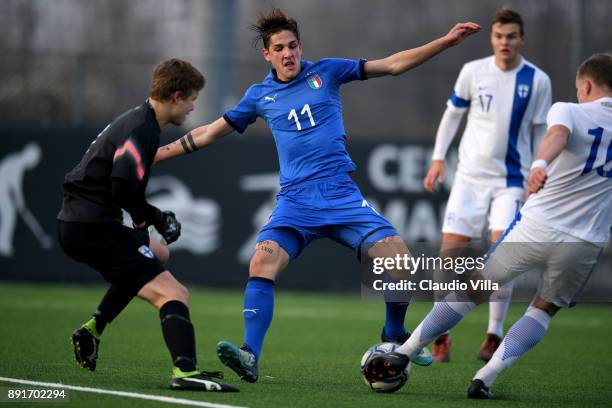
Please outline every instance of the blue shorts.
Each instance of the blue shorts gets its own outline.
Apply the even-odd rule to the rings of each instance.
[[[356,252],[358,260],[362,251],[377,241],[390,236],[399,235],[393,226],[373,208],[365,200],[357,186],[347,173],[342,175],[308,182],[282,189],[277,196],[277,204],[268,222],[261,230],[257,238],[257,242],[268,240],[276,241],[294,260],[310,242],[316,239],[326,237],[346,246]]]

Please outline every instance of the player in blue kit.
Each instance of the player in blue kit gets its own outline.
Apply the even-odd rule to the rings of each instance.
[[[262,15],[254,27],[263,43],[263,58],[273,66],[263,82],[251,86],[237,105],[211,124],[196,128],[178,140],[157,150],[156,162],[195,151],[212,143],[235,130],[241,133],[259,117],[263,118],[271,129],[279,153],[281,189],[277,197],[277,205],[268,222],[260,232],[249,269],[249,279],[245,291],[243,315],[245,323],[244,343],[241,348],[222,340],[217,346],[217,352],[222,362],[233,370],[244,380],[254,383],[258,378],[257,364],[265,335],[273,318],[274,284],[277,275],[314,239],[327,237],[352,249],[359,258],[362,253],[370,257],[395,256],[397,252],[410,253],[393,226],[369,205],[349,175],[356,167],[346,150],[339,88],[343,83],[388,75],[398,75],[424,62],[449,47],[459,43],[468,36],[479,31],[480,27],[473,23],[457,24],[446,35],[423,46],[400,52],[379,60],[324,59],[314,62],[301,60],[302,50],[297,22],[277,9],[271,9],[266,15]],[[381,336],[383,341],[402,342],[410,336],[403,326],[408,303],[386,302],[386,323]],[[431,355],[426,351],[412,362],[424,365],[431,364]],[[394,254],[389,253],[390,245],[394,247]]]

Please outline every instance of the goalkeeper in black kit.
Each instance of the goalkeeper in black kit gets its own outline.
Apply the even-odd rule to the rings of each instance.
[[[74,331],[71,338],[77,363],[91,371],[95,370],[101,336],[106,326],[114,320],[135,296],[147,301],[159,311],[163,336],[173,361],[171,388],[206,391],[239,391],[234,387],[217,381],[223,374],[197,371],[194,328],[190,320],[188,305],[188,290],[176,280],[164,265],[170,255],[167,246],[149,238],[148,227],[153,225],[168,245],[179,238],[181,226],[172,212],[158,209],[145,201],[145,191],[154,157],[159,146],[161,128],[169,123],[180,125],[194,106],[194,102],[205,81],[201,73],[186,61],[170,59],[155,66],[149,100],[114,119],[94,140],[80,162],[65,177],[63,185],[64,196],[62,208],[58,216],[58,238],[63,249],[71,258],[95,268],[111,284],[91,319]],[[134,229],[122,224],[122,208],[131,215]]]

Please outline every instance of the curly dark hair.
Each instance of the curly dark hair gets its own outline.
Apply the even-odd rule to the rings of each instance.
[[[300,37],[297,21],[295,19],[288,17],[278,8],[272,8],[265,14],[260,14],[256,24],[253,24],[249,27],[258,34],[253,41],[253,47],[256,47],[260,39],[262,40],[265,48],[269,48],[269,43],[271,36],[281,31],[286,30],[293,32],[299,43]]]

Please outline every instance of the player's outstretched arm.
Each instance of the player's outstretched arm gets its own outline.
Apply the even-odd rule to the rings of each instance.
[[[544,185],[547,179],[546,167],[562,152],[566,145],[569,137],[570,132],[568,128],[562,125],[553,125],[548,131],[541,143],[531,169],[528,180],[528,194],[537,193]]]
[[[383,59],[369,61],[365,63],[364,69],[367,77],[370,78],[391,75],[399,75],[421,64],[441,52],[450,47],[461,43],[464,39],[470,35],[478,32],[482,28],[477,24],[472,22],[456,24],[446,35],[420,47],[399,52]]]
[[[159,148],[154,159],[154,164],[166,160],[179,156],[190,153],[203,148],[234,131],[234,128],[230,126],[224,118],[220,118],[210,124],[201,126],[192,130],[182,137],[171,143]]]

